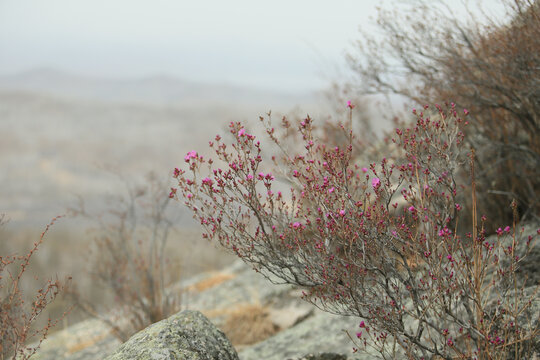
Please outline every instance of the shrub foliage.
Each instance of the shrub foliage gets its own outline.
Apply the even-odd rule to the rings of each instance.
[[[56,325],[66,314],[59,319],[48,319],[46,325],[40,328],[35,326],[35,321],[45,312],[47,307],[65,288],[70,278],[63,282],[57,280],[48,280],[37,292],[31,303],[25,303],[25,299],[30,296],[23,293],[21,285],[28,273],[28,268],[32,258],[44,240],[45,236],[49,229],[61,216],[53,219],[46,227],[37,241],[26,255],[14,255],[0,256],[0,359],[28,359],[36,352],[52,327]],[[35,341],[34,345],[26,345],[31,341]],[[0,216],[0,226],[4,217]]]
[[[474,12],[467,9],[467,13],[457,18],[451,6],[441,1],[414,0],[403,6],[380,10],[377,25],[383,37],[375,38],[370,34],[364,34],[349,58],[350,65],[356,77],[352,83],[343,86],[358,94],[397,94],[419,104],[453,99],[458,106],[469,109],[473,115],[468,143],[477,149],[477,181],[482,202],[478,205],[494,219],[501,221],[513,215],[509,206],[498,206],[502,202],[510,203],[513,198],[517,201],[520,218],[540,218],[540,199],[538,195],[540,172],[540,99],[540,2],[525,0],[501,0],[500,4],[505,8],[505,21],[498,20],[483,9]]]
[[[538,291],[518,287],[515,272],[536,241],[535,236],[522,237],[516,223],[501,230],[497,241],[487,240],[485,228],[486,218],[477,219],[476,210],[472,211],[472,227],[469,232],[459,229],[462,207],[456,200],[462,189],[455,175],[461,168],[471,168],[472,204],[476,204],[474,153],[464,147],[468,113],[451,104],[443,107],[436,105],[431,113],[427,105],[421,111],[413,110],[416,118],[409,128],[397,129],[393,140],[394,152],[376,163],[353,164],[353,134],[342,127],[348,141],[334,147],[318,141],[312,119],[308,117],[299,122],[297,129],[285,118],[282,123],[284,132],[280,133],[267,122],[267,133],[282,152],[282,156],[270,156],[274,165],[271,172],[262,144],[239,123],[230,123],[231,143],[226,143],[219,135],[209,144],[215,151],[216,159],[205,159],[193,150],[184,157],[189,169],[175,169],[178,187],[172,189],[170,197],[182,197],[206,231],[204,237],[217,240],[268,278],[305,287],[304,299],[329,312],[359,317],[361,330],[356,334],[356,350],[369,346],[378,350],[385,358],[406,357],[413,359],[440,357],[445,359],[462,358],[505,358],[511,354],[521,357],[532,353],[539,323],[524,320]],[[288,148],[297,149],[299,140],[303,150],[289,153]],[[289,135],[296,130],[300,136],[295,138]],[[284,139],[294,140],[289,148]]]
[[[106,290],[114,299],[113,305],[106,311],[99,309],[79,291],[75,289],[70,292],[79,308],[89,315],[99,319],[111,328],[114,335],[121,341],[126,341],[136,332],[177,312],[180,307],[180,294],[168,291],[166,287],[179,276],[170,274],[171,259],[165,250],[172,226],[171,214],[167,211],[170,200],[164,190],[164,186],[154,174],[149,174],[147,185],[138,187],[126,186],[127,196],[119,196],[114,198],[110,209],[99,216],[89,213],[82,202],[76,209],[71,209],[72,214],[89,218],[94,224],[94,248],[88,257],[90,273],[96,285]]]

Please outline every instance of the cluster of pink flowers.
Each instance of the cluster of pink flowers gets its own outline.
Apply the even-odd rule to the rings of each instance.
[[[203,185],[212,186],[213,184],[213,180],[207,177],[203,179],[202,182]]]
[[[246,132],[244,128],[240,128],[242,129],[238,130],[238,137],[242,138],[243,137],[247,138],[249,140],[254,140],[255,138],[255,136],[247,133]]]
[[[265,174],[264,172],[259,172],[258,175],[258,179],[261,180],[266,180],[270,181],[275,180],[275,177],[270,173]]]
[[[509,233],[511,229],[510,226],[506,226],[503,232],[503,229],[499,227],[496,231],[497,235],[502,236],[505,232],[508,233]]]
[[[196,151],[191,151],[189,152],[188,152],[184,158],[185,162],[190,162],[191,159],[197,158],[198,155]]]

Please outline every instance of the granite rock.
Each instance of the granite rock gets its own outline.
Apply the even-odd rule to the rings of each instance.
[[[205,317],[200,312],[186,310],[154,324],[136,334],[118,348],[116,352],[106,358],[108,360],[181,360],[238,360],[238,354],[223,332],[218,329]]]
[[[245,360],[272,360],[295,359],[326,359],[326,357],[319,357],[325,354],[332,354],[339,357],[339,359],[360,360],[381,359],[379,354],[368,350],[361,353],[353,353],[354,345],[346,332],[353,336],[358,328],[359,319],[355,317],[337,316],[317,310],[314,315],[298,324],[273,336],[261,342],[239,351],[240,359]]]

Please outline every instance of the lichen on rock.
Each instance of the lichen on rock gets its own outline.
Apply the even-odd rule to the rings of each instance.
[[[125,343],[118,348],[115,353],[105,359],[109,360],[125,360],[130,359],[147,360],[238,360],[238,355],[226,336],[199,312],[186,310],[176,314],[166,319],[154,324],[134,335]]]

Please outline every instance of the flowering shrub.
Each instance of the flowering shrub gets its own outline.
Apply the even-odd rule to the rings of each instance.
[[[65,288],[69,278],[64,284],[57,280],[48,280],[37,292],[31,304],[25,304],[24,295],[21,289],[21,284],[28,269],[32,257],[41,245],[48,230],[60,217],[55,217],[45,229],[39,239],[25,256],[10,255],[0,257],[0,359],[28,359],[37,351],[51,328],[55,326],[66,313],[59,319],[53,320],[49,318],[46,325],[40,329],[35,326],[36,320]],[[38,341],[32,346],[25,345],[30,341]],[[4,217],[0,216],[0,226]]]
[[[470,234],[458,229],[462,205],[456,201],[460,188],[454,175],[459,168],[470,165],[474,205],[474,152],[467,158],[463,148],[468,110],[458,111],[453,103],[444,107],[435,104],[435,112],[429,117],[427,105],[421,111],[413,110],[417,120],[408,128],[397,129],[393,141],[397,150],[377,163],[359,164],[352,163],[353,141],[352,131],[348,133],[348,142],[341,146],[329,146],[317,140],[312,121],[309,117],[297,124],[304,150],[293,154],[288,153],[284,137],[267,122],[267,132],[282,151],[282,157],[272,156],[273,170],[269,170],[262,144],[239,123],[230,123],[231,144],[225,143],[219,135],[209,144],[215,151],[216,159],[205,159],[193,150],[184,157],[189,170],[175,169],[174,176],[178,181],[178,187],[171,190],[170,197],[182,197],[206,231],[203,237],[217,240],[264,275],[304,287],[304,299],[331,313],[361,317],[360,330],[354,339],[356,351],[368,347],[376,348],[384,358],[406,357],[412,359],[440,357],[445,359],[504,358],[512,354],[520,358],[532,352],[539,325],[523,320],[538,291],[516,286],[515,271],[536,240],[537,235],[522,239],[516,225],[502,229],[497,242],[488,242],[484,228],[485,216],[476,224],[476,211],[472,211],[473,225]],[[293,126],[284,118],[283,126],[288,134]],[[510,244],[501,240],[511,238]]]

